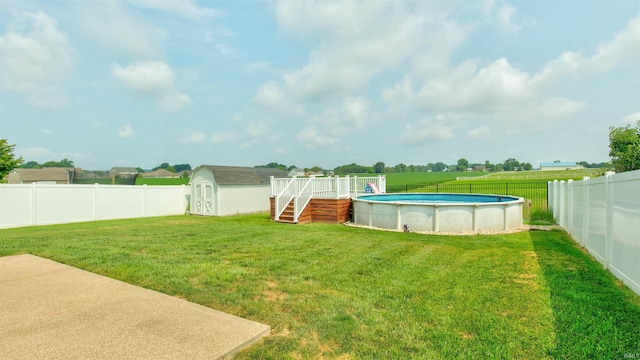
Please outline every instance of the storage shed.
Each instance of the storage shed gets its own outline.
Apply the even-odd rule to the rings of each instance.
[[[287,173],[279,169],[225,166],[200,165],[192,172],[190,180],[191,191],[190,204],[190,214],[213,216],[220,216],[269,211],[271,191],[270,177],[283,178],[289,177]]]

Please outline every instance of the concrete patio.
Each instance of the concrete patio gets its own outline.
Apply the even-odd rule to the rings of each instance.
[[[251,321],[154,291],[142,288],[36,256],[26,254],[0,258],[0,359],[202,359],[227,359],[270,333],[270,326]]]

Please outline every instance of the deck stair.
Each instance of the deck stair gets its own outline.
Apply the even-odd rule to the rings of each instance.
[[[313,177],[307,178],[271,179],[271,218],[278,222],[300,224],[312,222],[334,222],[342,223],[350,220],[351,198],[357,197],[359,193],[371,191],[372,186],[384,193],[386,182],[383,175],[376,178],[369,177],[363,178],[336,177],[320,178]]]
[[[287,223],[297,223],[294,219],[294,201],[291,201],[285,208],[284,210],[279,217],[278,221],[280,222]]]

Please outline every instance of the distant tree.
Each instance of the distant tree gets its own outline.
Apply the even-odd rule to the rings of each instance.
[[[272,168],[279,169],[285,171],[286,171],[287,167],[286,165],[277,163],[275,162],[270,163],[265,165],[258,165],[253,167],[258,168]]]
[[[399,164],[398,164],[394,167],[394,171],[398,173],[402,173],[407,172],[407,166],[405,164],[401,163]]]
[[[488,160],[486,160],[484,165],[487,171],[493,171],[494,165]]]
[[[167,169],[170,165],[170,164],[165,162],[165,163],[160,164],[160,165],[153,168],[152,171],[154,171],[160,169]]]
[[[614,169],[617,173],[640,169],[640,120],[638,120],[635,127],[633,127],[629,124],[624,127],[610,127],[610,132],[609,136],[610,144],[610,150],[609,154]]]
[[[168,171],[174,173],[176,173],[176,169],[172,166],[170,166],[165,169]]]
[[[60,161],[48,161],[42,164],[42,167],[65,167],[67,168],[74,167],[74,162],[65,158]]]
[[[445,164],[441,162],[436,162],[438,163],[433,164],[433,166],[431,170],[434,172],[442,172],[447,168],[446,164]]]
[[[334,174],[339,175],[359,174],[362,173],[370,173],[374,172],[373,168],[356,164],[357,163],[350,163],[352,164],[343,165],[335,168],[334,170]]]
[[[286,170],[286,171],[290,171],[298,168],[297,167],[296,165],[291,165],[287,167]]]
[[[493,171],[496,172],[500,172],[504,171],[504,169],[503,164],[495,164],[493,168]]]
[[[8,141],[5,139],[0,139],[0,179],[4,179],[8,174],[12,170],[20,165],[24,161],[22,157],[17,157],[16,159],[14,152],[15,144],[8,144]]]
[[[146,171],[140,167],[136,167],[136,169],[138,172],[139,173],[143,173]]]
[[[42,165],[35,161],[30,161],[25,163],[20,166],[21,168],[34,169],[42,168]]]
[[[514,171],[519,170],[520,164],[517,160],[513,158],[506,159],[503,165],[503,169],[506,171]]]
[[[322,167],[319,166],[315,166],[309,169],[311,172],[318,173],[324,173],[324,171]]]
[[[467,170],[469,166],[469,163],[467,159],[463,158],[462,158],[457,161],[457,165],[456,168],[457,170],[462,172]]]
[[[384,172],[385,166],[384,162],[378,162],[373,166],[375,174],[376,173],[379,174]]]
[[[192,170],[191,166],[188,164],[175,164],[177,165],[173,165],[173,169],[174,168],[176,173],[178,173],[187,170]]]
[[[528,163],[523,163],[525,164],[521,164],[522,171],[523,170],[528,171],[533,169],[533,168],[532,164]]]

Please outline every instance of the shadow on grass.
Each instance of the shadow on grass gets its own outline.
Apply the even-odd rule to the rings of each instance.
[[[578,245],[563,231],[531,231],[530,234],[546,284],[549,290],[553,314],[555,318],[556,346],[549,354],[552,358],[572,358],[609,359],[640,358],[640,297],[626,287]]]

